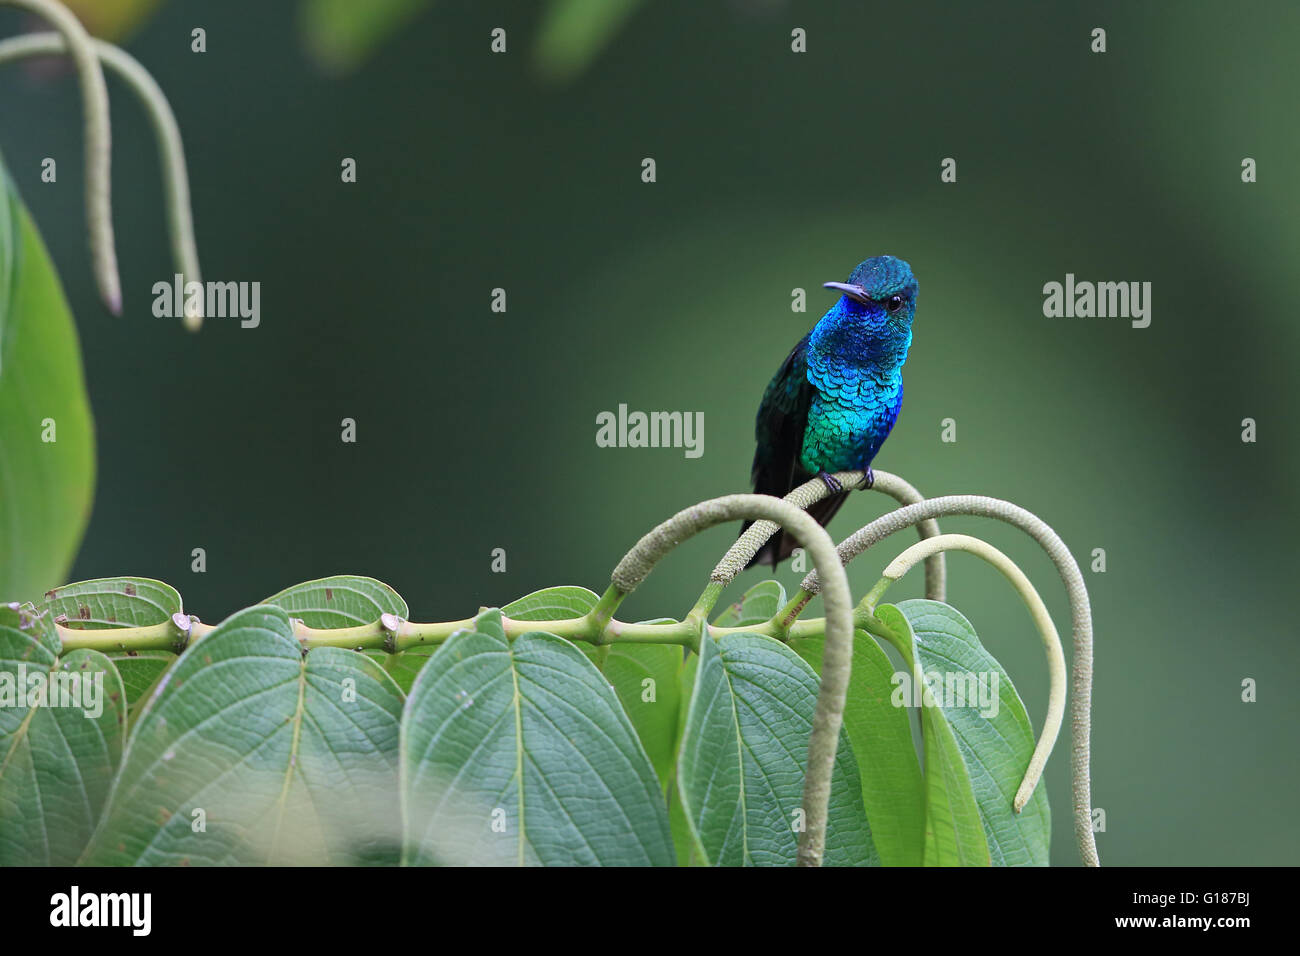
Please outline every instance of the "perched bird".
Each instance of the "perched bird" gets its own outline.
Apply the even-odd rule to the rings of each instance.
[[[911,343],[917,284],[908,263],[891,255],[866,259],[854,269],[847,283],[827,282],[823,285],[843,294],[790,353],[765,390],[756,419],[757,446],[752,467],[754,492],[781,497],[816,475],[833,493],[807,510],[824,527],[849,494],[833,476],[836,471],[865,470],[865,488],[875,480],[869,466],[898,418],[903,394],[901,371]],[[749,564],[770,563],[773,567],[790,555],[797,542],[788,534],[778,530]]]

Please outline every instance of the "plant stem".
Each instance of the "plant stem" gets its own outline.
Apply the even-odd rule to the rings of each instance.
[[[293,634],[305,650],[327,647],[398,652],[441,644],[458,631],[473,629],[474,617],[450,622],[426,623],[398,621],[395,629],[387,628],[382,621],[345,628],[325,629],[311,628],[299,620],[293,620]],[[542,631],[576,641],[598,644],[667,644],[696,648],[701,630],[688,621],[646,624],[608,620],[601,628],[589,615],[576,618],[545,621],[522,620],[503,616],[502,621],[507,636],[512,639],[529,632]],[[107,653],[153,650],[183,651],[187,646],[209,635],[220,626],[193,621],[187,631],[170,620],[147,626],[98,629],[85,629],[62,624],[56,625],[64,653],[78,649],[92,649]],[[745,632],[767,633],[760,627],[709,627],[710,635]],[[804,622],[807,633],[822,631],[824,620]]]
[[[786,605],[776,613],[769,623],[771,624],[778,635],[787,635],[795,623],[799,615],[814,596],[811,592],[800,590]]]
[[[725,587],[721,582],[711,580],[692,609],[688,614],[686,620],[704,621],[716,605],[717,601]]]

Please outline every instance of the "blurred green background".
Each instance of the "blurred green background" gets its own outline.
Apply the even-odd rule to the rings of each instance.
[[[1295,3],[1062,4],[683,2],[605,4],[605,27],[536,3],[403,2],[407,17],[349,64],[297,2],[171,0],[122,35],[169,94],[185,135],[204,278],[262,282],[262,327],[212,319],[197,337],[150,313],[153,283],[171,276],[154,139],[141,108],[113,79],[115,211],[127,313],[115,320],[98,305],[85,251],[78,98],[67,70],[10,68],[0,86],[0,147],[62,273],[81,332],[99,448],[95,510],[71,579],[131,572],[173,582],[191,611],[212,622],[291,583],[343,570],[374,575],[400,590],[418,620],[458,618],[551,584],[603,587],[618,556],[651,526],[689,503],[747,487],[754,414],[763,386],[789,349],[833,299],[820,287],[871,254],[892,253],[910,260],[921,285],[903,414],[876,462],[932,494],[985,493],[1019,502],[1054,526],[1084,565],[1096,621],[1094,800],[1108,815],[1098,847],[1105,864],[1296,864],[1296,733],[1294,582],[1297,509],[1285,478],[1296,473],[1294,265],[1300,255]],[[1046,668],[1027,613],[998,574],[967,555],[951,557],[949,595],[1012,674],[1037,727],[1046,708]],[[1153,324],[1139,331],[1120,319],[1044,319],[1041,287],[1070,272],[1081,279],[1153,282]],[[704,451],[596,448],[595,416],[623,402],[634,409],[704,411]],[[735,528],[684,545],[627,604],[628,619],[685,613]],[[1068,634],[1068,610],[1050,562],[1016,531],[971,519],[944,528],[981,534],[1023,564]],[[1078,862],[1070,830],[1068,749],[1064,737],[1045,775],[1054,811],[1054,863]],[[831,525],[837,540],[886,509],[886,499],[862,494]],[[849,569],[859,594],[911,537],[893,539]],[[39,183],[42,157],[58,157],[59,185]],[[340,159],[357,158],[359,183],[340,183]],[[489,52],[492,28],[507,29],[508,53]],[[790,312],[792,288],[808,289],[808,313]],[[807,30],[808,53],[790,53],[791,28]],[[940,183],[942,158],[957,159],[958,183]],[[1108,53],[1090,53],[1090,31],[1107,29]],[[358,443],[339,442],[342,418],[357,420]],[[1258,443],[1240,442],[1242,418],[1258,420]],[[658,183],[640,182],[641,158],[657,160]],[[193,27],[207,30],[207,54],[189,52]],[[1240,182],[1245,156],[1258,160],[1259,183]],[[1240,702],[1243,678],[1259,681],[1258,703]],[[192,548],[206,548],[208,572],[190,572]],[[508,290],[508,313],[489,310],[496,286]],[[919,571],[890,597],[920,596]],[[1107,553],[1106,574],[1086,571],[1096,547]],[[5,13],[0,34],[26,28],[27,18]],[[507,550],[507,573],[491,572],[492,549]],[[957,443],[939,441],[946,417],[957,420]]]

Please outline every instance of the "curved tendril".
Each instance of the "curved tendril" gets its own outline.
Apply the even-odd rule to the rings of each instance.
[[[99,58],[91,38],[74,14],[55,0],[0,0],[0,5],[19,7],[47,19],[62,36],[78,73],[85,115],[86,206],[92,261],[100,295],[110,312],[120,316],[122,305],[121,286],[116,257],[111,212],[111,136],[107,90]]]
[[[957,515],[997,518],[1023,530],[1038,542],[1055,564],[1065,586],[1071,609],[1073,641],[1073,660],[1071,718],[1074,817],[1076,841],[1085,865],[1100,866],[1091,821],[1090,743],[1090,721],[1093,661],[1093,642],[1090,606],[1086,586],[1078,566],[1064,542],[1047,524],[1027,510],[1004,500],[978,495],[955,495],[933,498],[898,509],[868,524],[840,543],[837,550],[844,565],[873,545],[894,533],[926,520]],[[802,583],[802,588],[815,592],[820,588],[817,572],[811,572]]]
[[[164,176],[169,236],[175,262],[184,284],[202,281],[194,232],[188,176],[180,131],[173,112],[162,90],[144,67],[125,51],[106,42],[92,39],[93,49],[101,62],[124,80],[138,96],[146,107],[158,140],[162,172]],[[19,36],[0,41],[0,64],[29,57],[66,53],[69,48],[65,37],[57,32]],[[202,304],[187,301],[184,322],[189,331],[197,331],[203,322]],[[95,188],[88,183],[88,194]]]
[[[729,584],[742,570],[778,528],[774,522],[760,521],[755,523],[740,536],[718,563],[711,574],[711,582]],[[904,506],[926,500],[914,486],[892,473],[875,471],[872,489],[887,494]],[[817,477],[794,489],[782,499],[804,510],[828,496],[830,492],[825,482]],[[944,558],[940,552],[926,561],[926,597],[932,600],[944,601],[946,576]],[[863,471],[838,472],[833,476],[846,489],[859,488],[864,477]],[[922,539],[940,535],[938,523],[932,519],[919,523],[919,533]]]
[[[882,581],[898,581],[918,562],[934,554],[949,550],[959,550],[974,554],[997,568],[1015,588],[1029,611],[1042,640],[1047,657],[1049,673],[1049,700],[1047,712],[1039,738],[1013,802],[1013,810],[1019,814],[1032,796],[1058,736],[1063,719],[1066,696],[1066,666],[1059,635],[1041,597],[1021,569],[1002,552],[980,539],[960,534],[946,534],[918,542],[905,550],[884,570]]]

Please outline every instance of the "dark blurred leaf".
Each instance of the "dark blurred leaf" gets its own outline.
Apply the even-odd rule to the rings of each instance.
[[[119,42],[138,28],[155,10],[162,0],[63,0],[64,4],[75,12],[88,32],[95,36],[114,42]]]
[[[356,68],[385,40],[417,15],[432,0],[303,0],[301,8],[301,24],[307,48],[324,67],[344,72]]]
[[[585,70],[609,43],[641,4],[643,0],[551,0],[535,43],[535,58],[539,71],[550,80],[563,81],[572,79]]]

